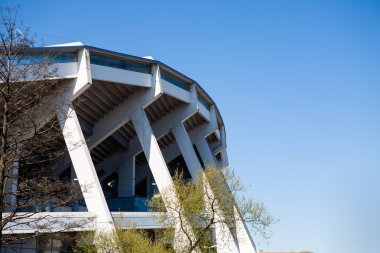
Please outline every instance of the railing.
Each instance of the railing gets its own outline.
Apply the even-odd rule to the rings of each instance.
[[[148,210],[146,203],[148,199],[147,198],[139,197],[121,197],[119,198],[107,198],[106,200],[110,211],[129,212],[147,212]]]
[[[80,212],[87,211],[87,208],[84,200],[79,200],[75,201],[69,202],[64,205],[60,206],[57,206],[53,204],[45,204],[41,205],[37,204],[36,205],[19,208],[18,207],[17,212]]]
[[[106,198],[107,203],[110,211],[127,212],[147,212],[148,210],[146,203],[148,199],[141,197],[123,197],[119,198]],[[63,206],[55,207],[52,203],[52,205],[47,204],[43,205],[37,205],[20,208],[16,212],[79,212],[88,211],[84,200],[77,200],[79,201],[70,202]]]

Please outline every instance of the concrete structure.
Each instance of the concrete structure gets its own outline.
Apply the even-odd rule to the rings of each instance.
[[[64,139],[69,151],[67,156],[62,158],[56,170],[56,174],[68,173],[82,185],[92,185],[91,189],[83,192],[85,204],[80,203],[65,210],[50,210],[52,217],[72,219],[91,217],[96,221],[89,229],[113,230],[115,220],[124,228],[133,222],[141,229],[150,229],[158,227],[144,205],[145,200],[152,197],[154,192],[173,186],[171,175],[180,164],[186,168],[190,177],[195,177],[202,166],[209,165],[220,167],[228,164],[226,149],[226,135],[222,118],[212,99],[196,82],[159,61],[117,53],[76,43],[34,49],[37,53],[60,54],[54,62],[62,79],[61,83],[66,86],[64,97],[65,106],[57,111],[57,117],[60,121]],[[235,238],[226,226],[215,227],[218,252],[256,252],[245,223],[238,223]],[[17,233],[36,233],[33,228],[12,228]],[[175,197],[161,195],[166,204],[177,201]],[[30,252],[34,252],[31,246]]]

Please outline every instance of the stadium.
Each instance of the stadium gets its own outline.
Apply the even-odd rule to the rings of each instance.
[[[79,201],[70,206],[46,209],[50,216],[58,220],[71,220],[89,218],[93,220],[83,230],[94,229],[113,230],[116,222],[126,229],[132,222],[139,229],[151,230],[159,227],[144,202],[172,184],[172,176],[180,165],[184,169],[185,176],[192,179],[204,166],[224,167],[228,165],[226,132],[221,114],[212,99],[197,82],[172,68],[150,57],[138,57],[75,43],[58,45],[33,49],[35,54],[60,54],[53,60],[62,84],[67,87],[66,91],[72,104],[68,104],[66,110],[56,115],[58,119],[63,119],[61,125],[64,141],[68,150],[67,155],[61,158],[56,169],[57,176],[64,175],[81,185],[92,184],[91,190],[83,191],[84,201]],[[235,231],[228,231],[228,235],[217,232],[229,229],[222,226],[215,227],[215,244],[218,252],[255,252],[255,247],[245,223],[237,222]],[[39,243],[37,238],[21,243],[16,252],[64,252],[69,243],[59,238],[53,238],[47,242]],[[34,234],[40,232],[30,227],[17,226],[12,228],[13,234]],[[1,252],[15,252],[4,247]],[[4,234],[8,233],[5,227]]]

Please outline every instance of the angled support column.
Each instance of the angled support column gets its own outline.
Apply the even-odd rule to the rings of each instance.
[[[241,220],[241,219],[240,215],[235,205],[234,209],[236,217],[237,217],[236,226],[236,235],[238,243],[240,253],[245,253],[256,252],[255,246],[248,229],[245,224]],[[196,146],[205,165],[214,166],[216,165],[214,157],[209,148],[207,141],[205,139],[201,139],[196,142]]]
[[[209,146],[207,142],[204,138],[203,138],[196,141],[195,144],[198,150],[200,156],[205,166],[208,166],[215,167],[215,159],[210,150]]]
[[[89,53],[88,49],[82,49],[78,51],[78,69],[77,78],[76,78],[71,100],[73,101],[76,98],[88,88],[92,85],[92,80],[89,57]]]
[[[195,152],[191,141],[185,127],[184,126],[183,121],[187,118],[183,118],[183,119],[175,121],[176,122],[172,127],[172,132],[175,137],[177,143],[179,147],[181,153],[184,158],[186,164],[193,179],[195,180],[198,175],[199,177],[199,172],[203,170],[200,162]],[[189,107],[193,108],[197,108],[198,104],[198,97],[194,83],[190,88],[190,103]],[[194,109],[189,110],[193,111]]]
[[[138,109],[131,116],[132,122],[143,150],[156,183],[166,207],[171,216],[176,217],[178,214],[169,207],[173,207],[178,211],[177,207],[180,205],[172,179],[162,154],[156,138],[153,132],[152,128],[143,108]],[[180,249],[185,246],[186,238],[185,234],[180,229],[179,221],[175,229],[175,241],[174,246],[176,249]],[[182,220],[187,227],[186,221]]]
[[[160,149],[156,138],[151,127],[148,119],[145,113],[143,108],[138,109],[131,116],[132,121],[139,140],[150,167],[158,188],[161,193],[168,189],[175,191],[172,179]],[[163,197],[164,202],[174,200],[164,198],[167,196],[163,196]]]
[[[172,127],[172,131],[175,137],[176,141],[183,156],[186,164],[194,180],[201,175],[202,168],[200,163],[193,148],[191,141],[185,128],[181,122]],[[239,252],[233,237],[227,225],[220,222],[215,224],[216,240],[218,252],[223,253],[237,253]],[[208,193],[207,196],[213,196],[211,191],[210,186],[206,179],[204,178],[205,189]],[[221,210],[218,207],[215,215],[216,219],[222,220],[223,214]],[[209,200],[205,195],[206,205],[210,206]],[[208,209],[211,210],[211,207]]]
[[[218,130],[220,138],[219,144],[212,148],[214,156],[215,155],[218,153],[220,153],[221,159],[218,163],[218,168],[224,168],[228,167],[228,162],[227,147],[226,140],[225,127],[223,126],[221,126],[219,130]]]
[[[240,252],[238,247],[232,234],[230,229],[228,228],[227,224],[223,223],[223,219],[224,215],[222,211],[219,206],[218,201],[213,201],[215,198],[210,185],[204,177],[204,188],[205,194],[204,199],[208,210],[212,210],[212,208],[216,209],[215,214],[214,212],[214,217],[216,221],[214,228],[215,228],[215,231],[217,250],[218,253],[238,253]],[[213,203],[214,207],[211,206],[211,203]]]
[[[152,66],[152,87],[147,89],[143,89],[137,92],[125,101],[119,105],[106,115],[94,126],[93,130],[93,134],[90,139],[88,143],[89,149],[91,150],[113,133],[122,126],[130,120],[130,115],[135,111],[145,107],[160,97],[163,93],[162,88],[160,82],[159,72],[159,68],[156,64]]]
[[[235,205],[234,207],[234,211],[236,219],[237,220],[235,224],[238,243],[240,251],[240,253],[256,253],[256,247],[253,241],[248,229],[246,225],[242,220],[241,222],[241,216],[239,212],[236,207]]]
[[[62,130],[64,139],[76,173],[88,210],[88,211],[96,214],[97,229],[101,231],[110,231],[114,230],[113,222],[100,184],[84,137],[79,124],[78,118],[75,111],[71,106],[68,105],[57,112],[58,117]]]
[[[199,176],[200,171],[202,171],[202,167],[199,160],[198,159],[195,152],[190,139],[184,126],[182,122],[177,123],[173,128],[172,126],[172,132],[178,145],[182,155],[188,168],[191,175],[194,180]]]
[[[133,140],[130,144],[130,149],[124,157],[120,164],[119,171],[119,182],[118,189],[119,197],[126,197],[135,195],[135,158],[136,153],[135,149],[141,146]],[[144,97],[142,94],[140,99],[139,104],[136,105],[135,110],[139,110],[139,109],[144,107],[149,101],[159,97],[163,93],[162,88],[160,81],[160,72],[158,63],[157,64],[152,65],[152,80],[151,89],[147,92],[146,92]],[[129,114],[127,117],[129,120],[131,112],[133,114],[133,108],[128,112]]]

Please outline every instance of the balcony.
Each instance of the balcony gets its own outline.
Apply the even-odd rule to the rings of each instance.
[[[147,198],[139,197],[121,197],[119,198],[107,198],[106,200],[110,211],[113,212],[147,212],[148,210],[146,203],[148,199]]]

